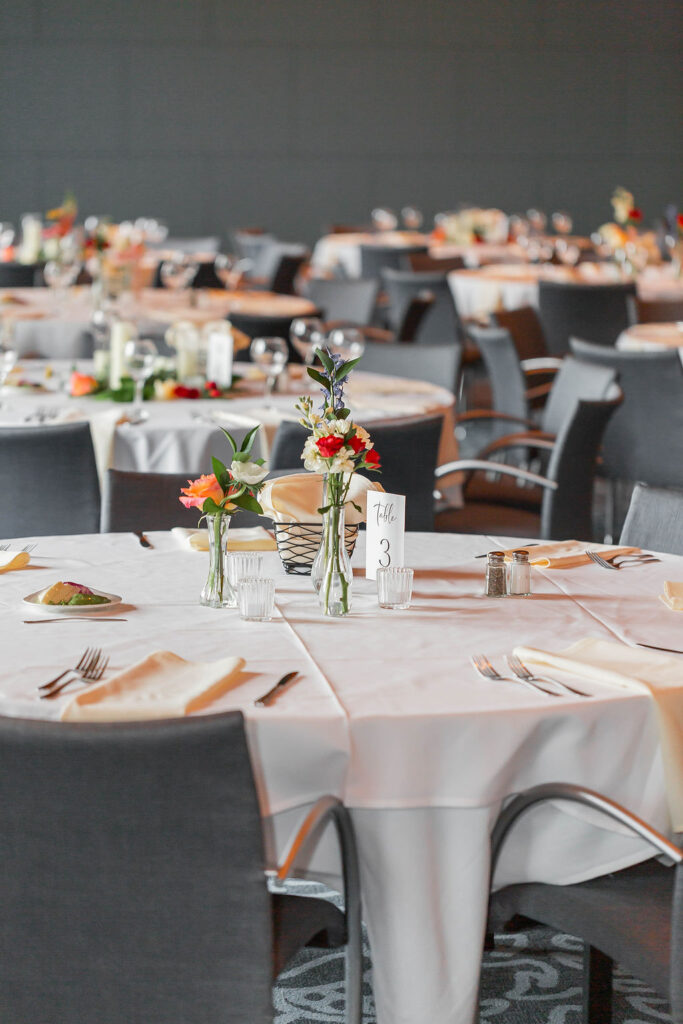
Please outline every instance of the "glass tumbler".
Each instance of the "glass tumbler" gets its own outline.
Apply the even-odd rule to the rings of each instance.
[[[275,593],[275,581],[271,578],[249,576],[238,579],[238,602],[240,617],[248,621],[269,621],[273,616]]]
[[[387,568],[379,568],[376,575],[378,592],[378,602],[380,607],[400,610],[409,609],[412,592],[413,578],[413,569],[404,567],[391,567]]]
[[[259,552],[239,551],[235,551],[227,553],[227,568],[228,580],[237,593],[239,581],[247,577],[260,577],[262,572],[262,556]]]

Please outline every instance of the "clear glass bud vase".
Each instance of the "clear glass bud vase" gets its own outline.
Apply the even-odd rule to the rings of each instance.
[[[230,523],[231,516],[226,514],[206,515],[209,541],[209,571],[206,583],[201,593],[200,604],[215,608],[237,608],[237,596],[229,581],[226,566],[227,559],[226,555],[227,533]]]
[[[315,588],[318,592],[319,603],[323,614],[336,617],[347,615],[351,608],[352,570],[345,543],[345,508],[343,504],[331,503],[323,515],[321,545],[312,570],[312,580]],[[324,489],[324,501],[326,505],[335,496],[334,481],[327,480]]]

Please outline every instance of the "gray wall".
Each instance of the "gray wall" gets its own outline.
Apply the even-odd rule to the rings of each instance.
[[[465,201],[516,210],[532,205],[573,210],[578,228],[588,230],[610,217],[609,194],[617,183],[629,187],[648,216],[655,217],[667,201],[682,200],[682,22],[680,0],[99,0],[5,0],[0,5],[0,219],[16,219],[23,210],[43,210],[60,201],[66,187],[76,191],[82,213],[108,213],[117,219],[153,214],[168,219],[174,234],[223,233],[234,224],[263,224],[284,237],[312,240],[329,220],[364,220],[373,205],[416,203],[429,214]]]

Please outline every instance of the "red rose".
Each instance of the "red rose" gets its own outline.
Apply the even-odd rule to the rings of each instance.
[[[637,208],[633,208],[629,214],[629,220],[636,221],[641,221],[643,216],[641,210]]]
[[[344,445],[344,439],[337,436],[328,435],[317,440],[316,444],[322,457],[327,458],[331,458],[335,456]]]
[[[354,450],[354,454],[358,454],[365,449],[365,442],[360,439],[358,435],[355,435],[349,439],[346,443]]]
[[[176,385],[174,393],[176,398],[191,399],[198,399],[200,396],[199,389],[187,387],[183,385]]]
[[[221,398],[221,391],[216,388],[209,388],[208,393],[209,397],[214,398]]]
[[[678,214],[677,219],[678,226],[683,229],[683,213],[680,214]]]
[[[380,464],[380,457],[376,450],[373,448],[365,452],[365,461],[368,466],[379,468]]]

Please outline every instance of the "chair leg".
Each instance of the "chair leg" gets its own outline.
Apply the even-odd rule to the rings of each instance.
[[[613,962],[611,958],[594,947],[587,944],[584,947],[584,961],[583,1016],[584,1024],[612,1024],[612,980]]]
[[[345,1024],[362,1024],[362,987],[363,981],[362,936],[360,930],[350,930],[345,953],[345,997],[346,1003]]]

